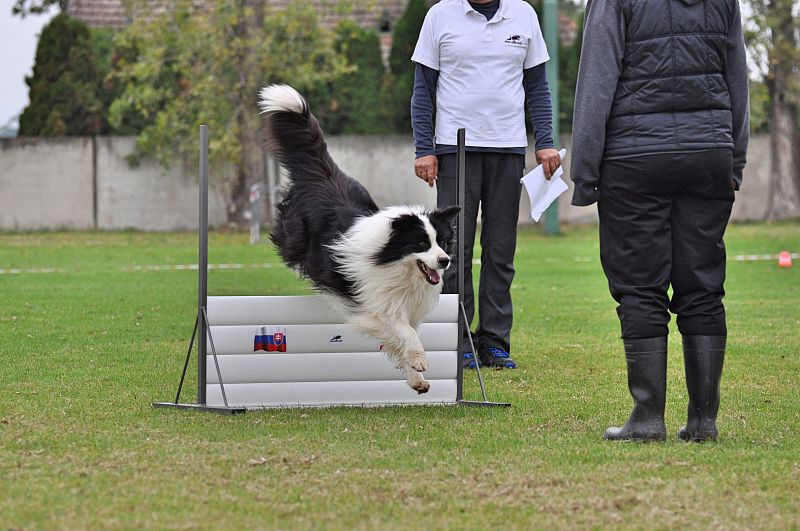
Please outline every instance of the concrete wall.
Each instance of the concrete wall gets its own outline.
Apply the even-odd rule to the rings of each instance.
[[[103,229],[121,229],[134,228],[149,231],[156,231],[197,228],[198,219],[199,189],[198,191],[197,163],[185,171],[179,167],[168,170],[153,161],[143,161],[135,168],[131,168],[127,158],[134,150],[134,139],[130,137],[106,137],[97,139],[97,227]],[[212,186],[209,191],[209,225],[216,226],[224,224],[227,220],[224,194]]]
[[[401,204],[420,204],[431,207],[436,206],[436,192],[414,174],[414,147],[410,137],[395,135],[385,136],[345,136],[328,138],[329,151],[339,167],[349,175],[355,178],[365,186],[380,207]]]
[[[771,170],[769,165],[771,148],[769,135],[764,134],[751,137],[748,149],[748,159],[749,163],[745,168],[743,176],[743,183],[739,192],[737,192],[732,212],[732,220],[737,221],[760,221],[766,218],[769,199]]]
[[[63,228],[76,228],[161,230],[192,229],[197,226],[198,189],[195,162],[185,172],[178,167],[167,170],[153,161],[143,161],[136,167],[129,166],[128,157],[133,151],[134,141],[131,137],[102,137],[94,140],[90,138],[32,138],[0,139],[0,230],[33,230]],[[328,138],[330,152],[341,168],[364,184],[379,205],[408,204],[436,205],[436,192],[413,174],[414,151],[410,136],[344,136]],[[764,219],[770,171],[767,165],[752,164],[746,168],[744,185],[734,205],[733,219],[739,221]],[[559,213],[563,223],[596,222],[596,207],[573,207],[569,205],[571,190],[560,198]],[[213,185],[209,195],[209,222],[213,227],[226,223],[226,193]],[[769,160],[769,139],[765,135],[751,138],[750,161]],[[520,209],[520,222],[530,222],[528,198],[523,194]],[[570,138],[566,136],[561,140],[568,151],[564,172],[569,176],[570,154]],[[534,168],[533,152],[529,150],[527,169]]]
[[[0,230],[32,230],[61,228],[88,229],[94,226],[93,142],[91,138],[72,138],[40,139],[13,138],[0,140]]]

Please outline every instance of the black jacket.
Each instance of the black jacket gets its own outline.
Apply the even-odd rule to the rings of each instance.
[[[731,177],[739,186],[745,161],[749,133],[747,68],[738,0],[588,0],[585,28],[576,94],[571,171],[576,187],[573,204],[584,205],[596,201],[601,160],[667,152],[730,149],[734,156],[734,173]]]

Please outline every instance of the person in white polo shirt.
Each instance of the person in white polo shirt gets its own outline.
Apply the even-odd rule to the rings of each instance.
[[[561,162],[552,137],[552,103],[544,65],[549,57],[534,8],[522,0],[443,0],[428,10],[412,59],[416,65],[411,111],[416,153],[415,174],[432,186],[436,185],[438,206],[457,203],[456,157],[457,129],[466,128],[465,269],[465,306],[470,323],[475,315],[471,269],[478,210],[481,209],[481,267],[479,285],[480,318],[475,334],[477,353],[464,352],[464,367],[473,368],[479,363],[494,368],[517,368],[511,356],[510,334],[514,317],[510,289],[514,274],[514,258],[522,173],[527,142],[525,123],[526,100],[536,141],[536,160],[543,165],[548,179]],[[444,293],[456,293],[456,267],[450,267],[444,275]]]

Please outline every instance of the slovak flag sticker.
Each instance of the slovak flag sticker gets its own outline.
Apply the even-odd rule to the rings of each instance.
[[[287,340],[285,327],[271,326],[262,326],[255,331],[253,352],[261,351],[274,352],[287,352]]]

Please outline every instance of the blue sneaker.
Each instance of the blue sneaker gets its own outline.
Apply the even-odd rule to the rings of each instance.
[[[513,359],[511,359],[509,353],[501,348],[489,346],[480,345],[478,349],[479,351],[479,358],[481,365],[496,369],[516,369],[517,365]]]
[[[475,359],[474,352],[465,352],[463,354],[462,367],[465,369],[476,369],[478,365],[479,361]]]

